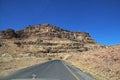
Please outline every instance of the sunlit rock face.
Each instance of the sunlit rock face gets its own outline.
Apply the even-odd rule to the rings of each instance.
[[[88,32],[74,32],[66,30],[64,30],[56,26],[48,24],[41,24],[34,26],[30,25],[27,27],[25,29],[16,31],[12,29],[8,29],[4,31],[0,31],[0,48],[1,50],[4,43],[4,49],[8,49],[4,51],[10,52],[9,51],[14,49],[13,53],[16,54],[16,53],[20,53],[24,54],[25,53],[29,53],[31,55],[36,55],[44,53],[76,53],[91,50],[98,48],[102,48],[106,47],[102,45],[96,43],[93,38],[92,39]]]

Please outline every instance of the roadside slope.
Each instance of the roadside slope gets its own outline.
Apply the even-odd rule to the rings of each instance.
[[[84,52],[76,54],[69,55],[66,59],[66,61],[77,67],[82,70],[96,77],[97,79],[98,80],[120,80],[120,67],[119,69],[120,65],[120,45],[116,45],[116,46],[109,47],[105,49],[101,49],[97,50]]]

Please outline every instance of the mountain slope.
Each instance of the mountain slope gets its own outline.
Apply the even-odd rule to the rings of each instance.
[[[120,80],[120,67],[119,69],[120,65],[120,45],[114,45],[116,46],[111,46],[107,48],[102,49],[98,49],[93,51],[82,52],[81,54],[72,55],[68,55],[70,56],[66,58],[66,60],[75,66],[81,69],[81,70],[86,72],[92,75],[98,79],[96,80]]]
[[[8,29],[4,31],[0,31],[0,75],[2,76],[7,73],[8,75],[9,73],[10,72],[19,69],[42,62],[53,59],[61,59],[65,57],[66,55],[70,54],[78,54],[83,52],[92,51],[102,48],[106,48],[106,46],[96,43],[94,39],[88,34],[90,33],[82,32],[74,32],[66,30],[64,30],[58,27],[48,24],[38,24],[40,25],[32,26],[31,25],[22,30],[15,31],[14,29]],[[29,62],[30,60],[30,64]]]
[[[58,27],[48,24],[38,24],[40,25],[32,26],[31,25],[22,30],[16,31],[16,32],[12,29],[8,29],[5,31],[0,31],[0,49],[2,49],[4,48],[4,50],[2,50],[1,56],[2,56],[4,52],[10,53],[11,50],[15,50],[12,53],[15,56],[19,55],[15,53],[24,54],[28,54],[29,56],[31,55],[38,56],[42,55],[40,53],[73,53],[81,52],[86,51],[93,49],[105,47],[105,46],[98,44],[93,40],[89,34],[90,33],[82,32],[73,32],[61,29]]]

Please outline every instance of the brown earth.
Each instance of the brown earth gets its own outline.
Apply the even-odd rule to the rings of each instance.
[[[48,59],[47,58],[43,58],[29,57],[15,58],[7,57],[3,57],[5,58],[0,58],[0,77],[3,77],[8,75],[16,71],[17,70],[19,70],[33,65],[42,63],[48,61]]]
[[[64,59],[73,65],[77,67],[85,72],[89,73],[90,74],[95,77],[96,77],[97,80],[120,80],[120,45],[115,45],[117,46],[112,46],[105,49],[100,49],[92,51],[83,52],[78,54],[72,54],[66,57],[68,58]]]

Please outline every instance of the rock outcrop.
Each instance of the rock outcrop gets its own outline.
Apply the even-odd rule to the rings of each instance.
[[[15,54],[19,52],[20,53],[24,53],[28,52],[31,55],[37,55],[41,53],[73,53],[81,52],[86,51],[97,48],[104,47],[106,47],[105,46],[97,44],[91,37],[89,34],[90,33],[82,32],[73,32],[66,30],[64,30],[58,27],[48,24],[38,24],[40,25],[33,26],[29,25],[29,26],[22,30],[16,31],[16,32],[12,29],[8,29],[5,31],[0,31],[0,40],[1,40],[0,44],[0,48],[1,50],[4,43],[4,50],[6,45],[8,51],[7,52],[9,52],[9,50],[15,49],[16,50],[12,52],[15,53]],[[21,50],[22,48],[22,52]]]
[[[17,35],[13,29],[8,29],[5,31],[0,31],[0,39],[6,39],[17,38]]]

